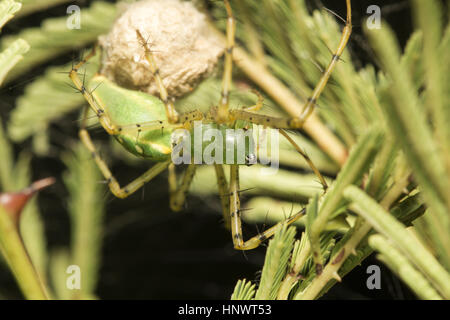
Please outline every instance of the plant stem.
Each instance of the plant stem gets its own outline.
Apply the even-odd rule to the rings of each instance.
[[[368,233],[372,228],[370,224],[364,221],[355,231],[354,233],[336,255],[329,261],[333,261],[327,264],[320,276],[316,276],[314,279],[304,292],[297,294],[294,299],[307,300],[312,300],[318,297],[320,293],[330,280],[335,279],[340,281],[340,278],[338,274],[338,271],[349,255],[354,253],[356,248],[361,241]],[[342,255],[343,251],[343,256],[341,260],[336,263],[333,262],[337,256]]]
[[[35,300],[45,300],[49,299],[45,289],[27,253],[17,229],[14,223],[3,207],[0,206],[0,248],[17,281],[20,288],[26,299]]]
[[[330,280],[335,279],[340,281],[340,277],[338,271],[350,254],[356,254],[356,249],[359,244],[365,237],[369,233],[372,228],[371,224],[366,221],[362,222],[362,218],[359,218],[355,223],[354,232],[342,248],[331,257],[330,262],[325,267],[321,275],[315,277],[309,286],[304,291],[297,294],[293,299],[306,300],[311,300],[317,298]],[[403,191],[409,183],[408,174],[401,179],[397,181],[381,202],[381,206],[387,210]],[[343,256],[339,261],[335,258]]]

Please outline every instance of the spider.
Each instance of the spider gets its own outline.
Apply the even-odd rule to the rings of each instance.
[[[229,91],[232,82],[233,50],[235,43],[235,21],[229,1],[224,0],[227,15],[226,36],[227,41],[220,101],[205,114],[197,110],[181,114],[176,111],[173,100],[169,98],[160,76],[153,54],[141,30],[136,30],[136,39],[145,49],[145,58],[159,89],[159,98],[146,93],[123,88],[109,80],[103,75],[97,73],[89,82],[89,88],[97,88],[88,91],[77,72],[85,62],[95,54],[95,49],[70,70],[69,77],[87,101],[88,105],[85,109],[79,135],[82,142],[90,152],[108,184],[110,190],[117,198],[126,198],[167,168],[169,172],[170,207],[175,211],[181,210],[198,164],[192,162],[188,165],[179,185],[171,155],[174,147],[172,134],[180,128],[193,133],[195,121],[220,130],[245,128],[253,124],[277,129],[305,159],[313,171],[319,178],[325,191],[327,187],[325,180],[309,158],[295,142],[286,133],[285,129],[300,129],[313,111],[317,101],[325,87],[349,39],[351,32],[351,0],[346,0],[347,10],[346,24],[343,30],[340,42],[327,68],[298,117],[284,118],[272,117],[258,113],[263,103],[262,96],[258,94],[258,101],[255,105],[234,109],[229,108]],[[273,235],[280,224],[291,224],[302,216],[306,210],[302,210],[283,221],[246,241],[242,237],[239,176],[239,162],[235,159],[229,164],[230,172],[229,184],[224,173],[224,163],[218,160],[214,164],[224,218],[231,231],[234,248],[240,250],[249,250],[257,247],[265,240]],[[95,112],[102,127],[120,143],[126,150],[135,155],[156,162],[151,168],[124,187],[121,187],[103,159],[99,156],[86,128],[87,113],[90,107]],[[245,147],[245,164],[251,163],[255,156],[252,147]],[[236,141],[237,136],[232,133],[225,137]]]

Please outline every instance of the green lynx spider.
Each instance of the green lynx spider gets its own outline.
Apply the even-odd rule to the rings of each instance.
[[[347,12],[346,24],[343,30],[340,42],[328,66],[303,109],[300,116],[292,118],[279,118],[262,115],[257,113],[262,106],[262,98],[259,94],[257,105],[236,109],[229,109],[229,92],[232,80],[232,71],[233,49],[235,45],[235,22],[229,1],[224,0],[227,15],[225,60],[220,101],[218,107],[212,107],[206,115],[198,111],[178,114],[162,82],[152,53],[140,30],[136,30],[136,37],[145,49],[145,58],[158,85],[160,99],[145,93],[124,89],[113,83],[100,74],[96,74],[89,82],[89,88],[97,88],[89,91],[84,85],[78,74],[80,67],[95,54],[95,49],[70,70],[69,76],[77,88],[81,92],[96,115],[102,127],[129,151],[136,155],[157,162],[153,167],[122,188],[98,153],[86,128],[88,106],[85,110],[79,134],[81,140],[90,152],[105,178],[112,193],[119,198],[126,198],[167,168],[169,173],[170,206],[175,211],[181,210],[188,190],[196,169],[196,164],[189,164],[185,172],[180,185],[178,185],[174,165],[171,160],[172,145],[170,139],[171,132],[178,128],[192,129],[192,121],[201,121],[209,125],[235,128],[237,119],[249,124],[262,125],[279,130],[305,159],[326,189],[326,182],[307,155],[301,149],[286,133],[283,129],[297,129],[301,128],[313,110],[318,99],[325,87],[349,39],[352,30],[351,19],[351,0],[346,0]],[[248,250],[259,246],[261,242],[273,235],[278,224],[244,242],[242,234],[239,193],[239,164],[230,164],[230,181],[228,185],[222,164],[214,164],[225,222],[231,230],[235,249]],[[301,210],[282,223],[290,224],[302,216],[305,211]]]

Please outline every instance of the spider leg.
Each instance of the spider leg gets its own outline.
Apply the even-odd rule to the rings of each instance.
[[[175,123],[171,123],[167,121],[163,120],[157,120],[151,121],[125,125],[117,126],[117,133],[123,133],[127,130],[134,131],[153,130],[171,128],[175,129],[178,128],[189,127],[193,121],[201,121],[204,117],[202,113],[197,110],[192,111],[188,112],[179,115],[179,119],[183,122]]]
[[[250,111],[255,111],[250,108],[246,109],[235,109],[229,111],[229,122],[239,119],[245,120],[254,123],[281,129],[298,129],[302,128],[305,122],[313,112],[318,100],[326,86],[348,42],[352,32],[351,5],[351,0],[346,0],[347,8],[346,24],[342,32],[341,38],[337,48],[333,53],[332,59],[323,73],[319,81],[316,85],[311,95],[307,100],[303,107],[299,116],[285,119],[254,114]]]
[[[340,41],[336,50],[333,54],[332,58],[324,73],[322,75],[319,81],[316,85],[311,96],[308,98],[307,102],[304,106],[301,114],[299,118],[301,126],[312,113],[317,102],[326,85],[329,80],[331,75],[345,48],[350,38],[352,31],[351,8],[351,0],[346,0],[347,11],[346,22],[344,29],[343,29]]]
[[[106,116],[104,106],[96,100],[91,92],[89,92],[85,86],[84,81],[80,79],[78,74],[78,70],[91,58],[96,55],[96,47],[94,46],[92,50],[86,57],[73,67],[69,73],[69,78],[71,79],[75,86],[82,94],[88,103],[99,119],[100,124],[102,125],[109,134],[117,134],[118,132],[117,127],[111,122],[110,118]],[[86,119],[82,120],[85,122]]]
[[[283,129],[278,130],[293,146],[296,150],[305,160],[314,173],[319,179],[325,193],[328,187],[328,186],[324,178],[320,172],[309,157],[295,142]]]
[[[95,55],[96,49],[94,45],[93,50],[82,60],[71,69],[69,76],[78,90],[81,92],[91,108],[96,114],[100,123],[110,135],[116,135],[132,131],[140,132],[144,130],[154,130],[161,129],[172,126],[166,121],[153,121],[140,124],[132,124],[124,126],[119,126],[114,124],[106,112],[103,104],[99,100],[95,98],[95,92],[89,92],[84,84],[84,80],[81,80],[78,74],[78,70],[91,58]],[[83,117],[79,134],[81,141],[91,153],[97,165],[105,178],[112,193],[119,198],[126,198],[167,168],[171,160],[158,163],[124,187],[121,187],[116,178],[114,177],[106,163],[100,156],[96,149],[88,132],[86,129],[87,115],[88,108],[86,107],[83,113]],[[189,119],[198,117],[197,113],[188,114]]]
[[[230,203],[228,197],[228,191],[229,193],[228,184],[225,175],[223,165],[221,164],[214,164],[215,168],[219,194],[221,201],[222,210],[223,214],[224,222],[226,228],[229,229],[231,228],[230,213]]]
[[[196,168],[196,164],[190,164],[186,170],[182,181],[180,186],[177,186],[177,181],[175,169],[175,166],[172,162],[169,166],[169,180],[170,202],[171,209],[174,211],[180,211],[185,201],[186,196],[187,192],[195,174]],[[222,164],[214,164],[215,168],[219,191],[224,217],[225,225],[227,229],[230,229],[230,224],[228,192],[228,187],[226,179],[223,168]]]
[[[80,138],[82,142],[91,153],[97,165],[108,183],[109,188],[114,195],[119,198],[126,198],[140,188],[146,183],[151,180],[167,168],[171,160],[160,162],[156,164],[137,178],[124,187],[120,187],[118,182],[111,172],[105,161],[101,158],[94,145],[88,132],[85,127],[87,111],[84,111],[83,123],[79,133]]]
[[[227,13],[226,40],[227,38],[226,45],[225,56],[224,71],[222,81],[222,86],[221,97],[218,110],[217,119],[216,119],[218,123],[223,123],[228,121],[229,103],[229,93],[231,89],[232,82],[233,50],[235,43],[235,21],[230,4],[228,0],[224,0],[225,6]]]
[[[290,224],[296,221],[305,214],[305,210],[300,211],[284,221],[280,222],[274,226],[255,236],[244,242],[242,233],[241,216],[239,193],[239,166],[234,164],[230,166],[230,205],[231,227],[234,248],[240,250],[248,250],[256,248],[264,241],[275,233],[282,224]]]
[[[256,104],[252,106],[244,107],[242,109],[249,112],[257,112],[262,108],[264,99],[260,92],[259,92],[256,90],[251,90],[253,93],[257,95],[258,99],[257,103]]]
[[[188,165],[188,166],[185,172],[181,183],[179,187],[176,186],[176,177],[174,168],[171,163],[171,168],[169,171],[170,201],[170,206],[173,211],[180,211],[185,203],[186,196],[195,174],[197,164],[192,163]]]
[[[175,168],[175,164],[174,163],[170,163],[168,167],[168,177],[169,193],[170,195],[176,192],[177,186],[177,180]]]
[[[139,41],[143,47],[145,51],[145,58],[149,65],[150,69],[159,89],[160,97],[163,102],[165,106],[167,118],[170,123],[178,123],[179,119],[179,116],[175,108],[173,101],[169,99],[167,91],[160,76],[159,69],[156,64],[154,56],[147,42],[144,38],[139,30],[136,30],[137,37]]]

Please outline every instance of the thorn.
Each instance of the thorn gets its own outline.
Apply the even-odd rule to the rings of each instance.
[[[342,282],[342,279],[337,272],[338,271],[334,271],[332,276],[336,281],[341,282]]]
[[[357,252],[356,252],[355,248],[352,248],[350,252],[351,254],[357,256]]]
[[[21,213],[26,204],[34,194],[43,189],[51,185],[55,182],[55,179],[50,177],[50,178],[41,179],[33,183],[28,187],[20,191],[16,192],[10,192],[0,193],[0,204],[6,211],[13,221],[17,228],[19,225]]]

